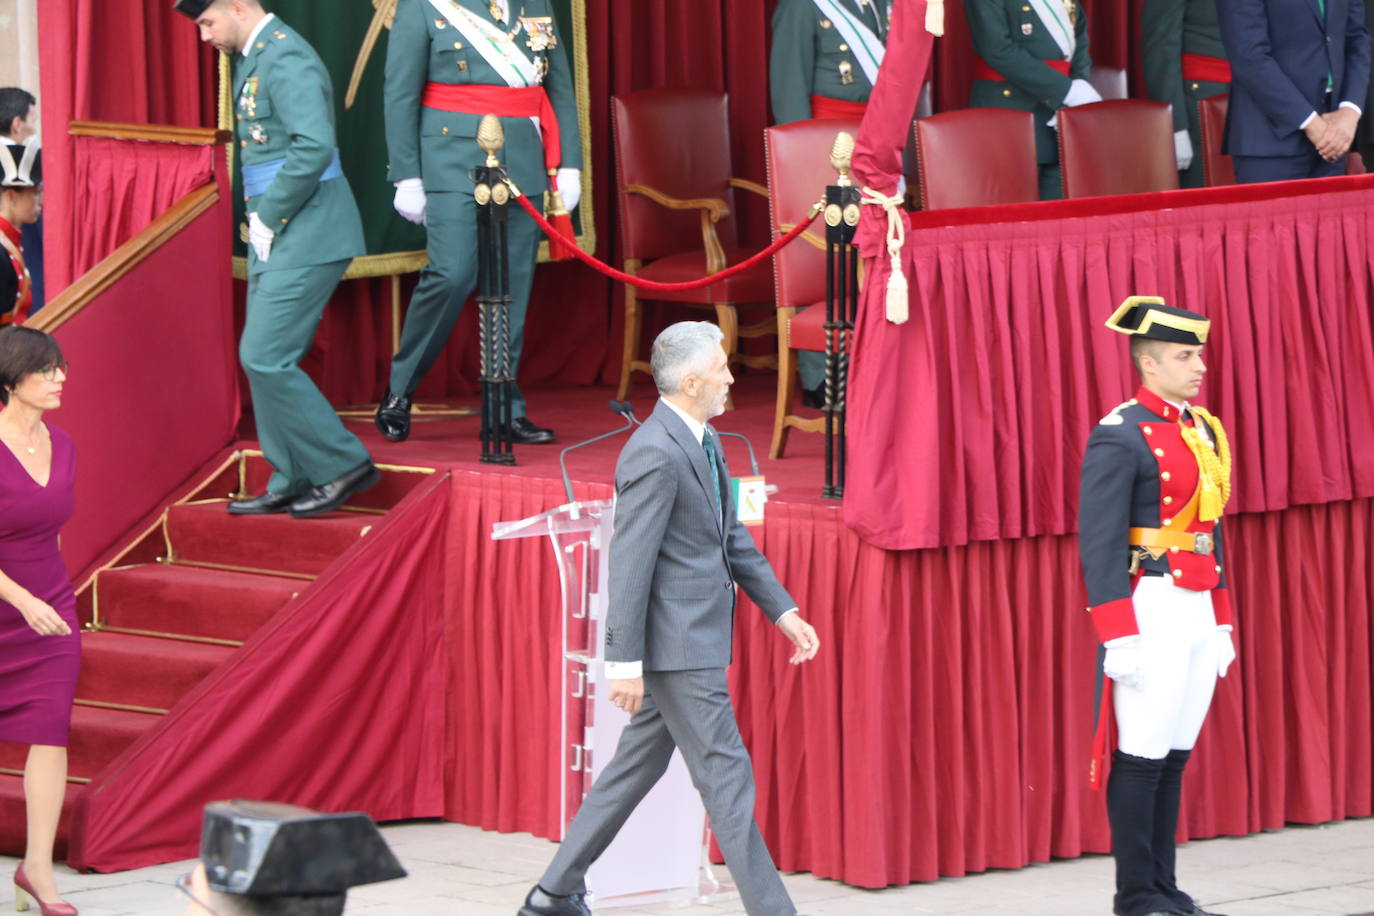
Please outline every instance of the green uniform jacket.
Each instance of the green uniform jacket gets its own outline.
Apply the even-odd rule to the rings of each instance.
[[[779,125],[812,118],[811,94],[855,102],[868,102],[873,87],[839,30],[823,16],[813,0],[780,0],[772,19],[772,43],[770,57],[770,94],[774,120]],[[886,41],[891,12],[891,0],[873,0],[880,28],[879,37]],[[867,21],[856,0],[837,0],[841,5],[861,21]],[[842,64],[847,64],[852,81],[847,84],[841,76]]]
[[[245,213],[256,212],[265,225],[276,233],[268,262],[262,263],[249,245],[249,275],[265,270],[295,268],[350,259],[365,252],[360,216],[348,182],[343,176],[321,182],[320,178],[334,159],[336,144],[333,91],[330,78],[317,52],[297,33],[275,16],[259,33],[244,55],[235,55],[233,91],[238,158],[243,167],[285,158],[285,163],[262,195],[246,199]]]
[[[1141,53],[1148,98],[1173,105],[1174,131],[1189,129],[1189,111],[1199,100],[1228,90],[1226,83],[1184,81],[1181,68],[1181,53],[1190,53],[1225,59],[1227,55],[1221,40],[1215,0],[1145,0],[1141,14]],[[1197,137],[1192,137],[1195,151],[1199,150]]]
[[[473,183],[466,172],[485,158],[474,142],[481,115],[452,113],[424,107],[420,102],[427,82],[461,85],[509,85],[428,0],[399,0],[388,46],[385,79],[385,130],[390,162],[388,179],[393,182],[420,176],[427,191],[472,191]],[[571,70],[550,0],[511,0],[509,19],[503,25],[518,48],[539,67],[547,67],[543,83],[559,121],[561,168],[582,168],[578,116]],[[506,145],[498,155],[516,184],[528,195],[540,194],[547,185],[541,136],[529,117],[502,117]],[[520,26],[520,17],[551,17],[555,43],[544,51],[530,49],[531,37]],[[467,8],[493,23],[486,0],[454,0],[456,5]]]
[[[1023,0],[966,0],[965,9],[974,46],[981,58],[1007,81],[973,80],[970,107],[999,107],[1033,112],[1036,127],[1037,159],[1042,164],[1058,162],[1056,132],[1046,124],[1062,104],[1073,79],[1089,79],[1091,68],[1087,24],[1082,5],[1078,6],[1075,27],[1075,47],[1068,76],[1053,70],[1043,61],[1062,58],[1062,52],[1032,7]]]

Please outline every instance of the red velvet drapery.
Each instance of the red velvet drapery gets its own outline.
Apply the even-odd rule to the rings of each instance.
[[[895,326],[883,317],[881,297],[887,258],[876,258],[857,328],[845,518],[860,534],[878,546],[901,549],[1075,531],[1078,462],[1091,425],[1135,389],[1126,347],[1101,325],[1113,305],[1131,294],[1151,294],[1204,311],[1215,322],[1207,357],[1211,367],[1201,400],[1225,420],[1238,459],[1232,511],[1253,512],[1374,495],[1374,325],[1371,321],[1374,178],[1360,176],[1323,181],[1153,196],[1149,209],[1093,215],[1094,201],[1034,205],[1045,220],[910,229],[902,256],[910,289],[910,322]]]
[[[49,300],[95,262],[78,254],[92,252],[96,261],[112,249],[95,250],[90,235],[109,235],[107,227],[89,222],[88,196],[98,189],[85,181],[94,165],[85,161],[91,154],[66,133],[73,119],[189,126],[215,126],[215,79],[213,62],[200,51],[195,28],[162,0],[135,0],[114,4],[99,0],[46,0],[38,5],[42,90],[45,198],[45,265]]]

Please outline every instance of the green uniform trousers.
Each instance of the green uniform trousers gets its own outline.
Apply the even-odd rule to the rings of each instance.
[[[346,259],[318,265],[262,271],[249,277],[246,323],[239,347],[240,360],[250,385],[259,439],[266,459],[274,468],[267,490],[275,494],[295,494],[334,480],[371,458],[359,439],[344,427],[337,414],[299,364],[308,351],[327,302],[350,262]]]
[[[1194,157],[1189,169],[1180,172],[1180,186],[1184,188],[1198,188],[1204,186],[1203,153],[1200,121],[1199,102],[1212,96],[1229,92],[1230,86],[1226,83],[1205,81],[1193,82],[1185,82],[1184,92],[1186,97],[1188,130],[1194,153]]]
[[[464,306],[478,284],[477,210],[472,192],[429,191],[426,197],[429,266],[424,267],[406,314],[399,349],[393,361],[389,390],[396,395],[410,396],[441,353]],[[510,343],[513,374],[517,371],[523,342],[525,320],[542,231],[514,200],[508,205],[507,226],[510,291]],[[512,419],[526,416],[526,401],[516,384],[512,398]]]

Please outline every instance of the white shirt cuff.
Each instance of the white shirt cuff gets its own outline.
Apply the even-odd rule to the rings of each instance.
[[[639,679],[643,674],[643,662],[641,660],[625,662],[605,661],[604,665],[605,677],[609,680]]]
[[[774,621],[775,625],[781,622],[782,618],[789,614],[797,613],[800,609],[796,607],[793,607],[779,615],[777,619]]]
[[[1304,119],[1298,127],[1299,130],[1303,130],[1318,116],[1315,110],[1310,113],[1308,117]]]
[[[1348,101],[1342,101],[1339,106],[1341,108],[1347,108],[1353,110],[1358,115],[1362,116],[1362,109],[1356,103],[1346,100]]]

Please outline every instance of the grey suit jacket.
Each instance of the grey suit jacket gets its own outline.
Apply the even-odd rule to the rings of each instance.
[[[707,425],[719,455],[725,525],[716,513],[709,464],[704,449],[679,416],[660,400],[649,418],[633,434],[620,455],[616,468],[617,500],[609,560],[610,576],[604,659],[610,662],[643,660],[645,670],[678,670],[727,667],[731,660],[736,581],[773,622],[797,604],[778,581],[747,530],[738,520],[717,433]]]

